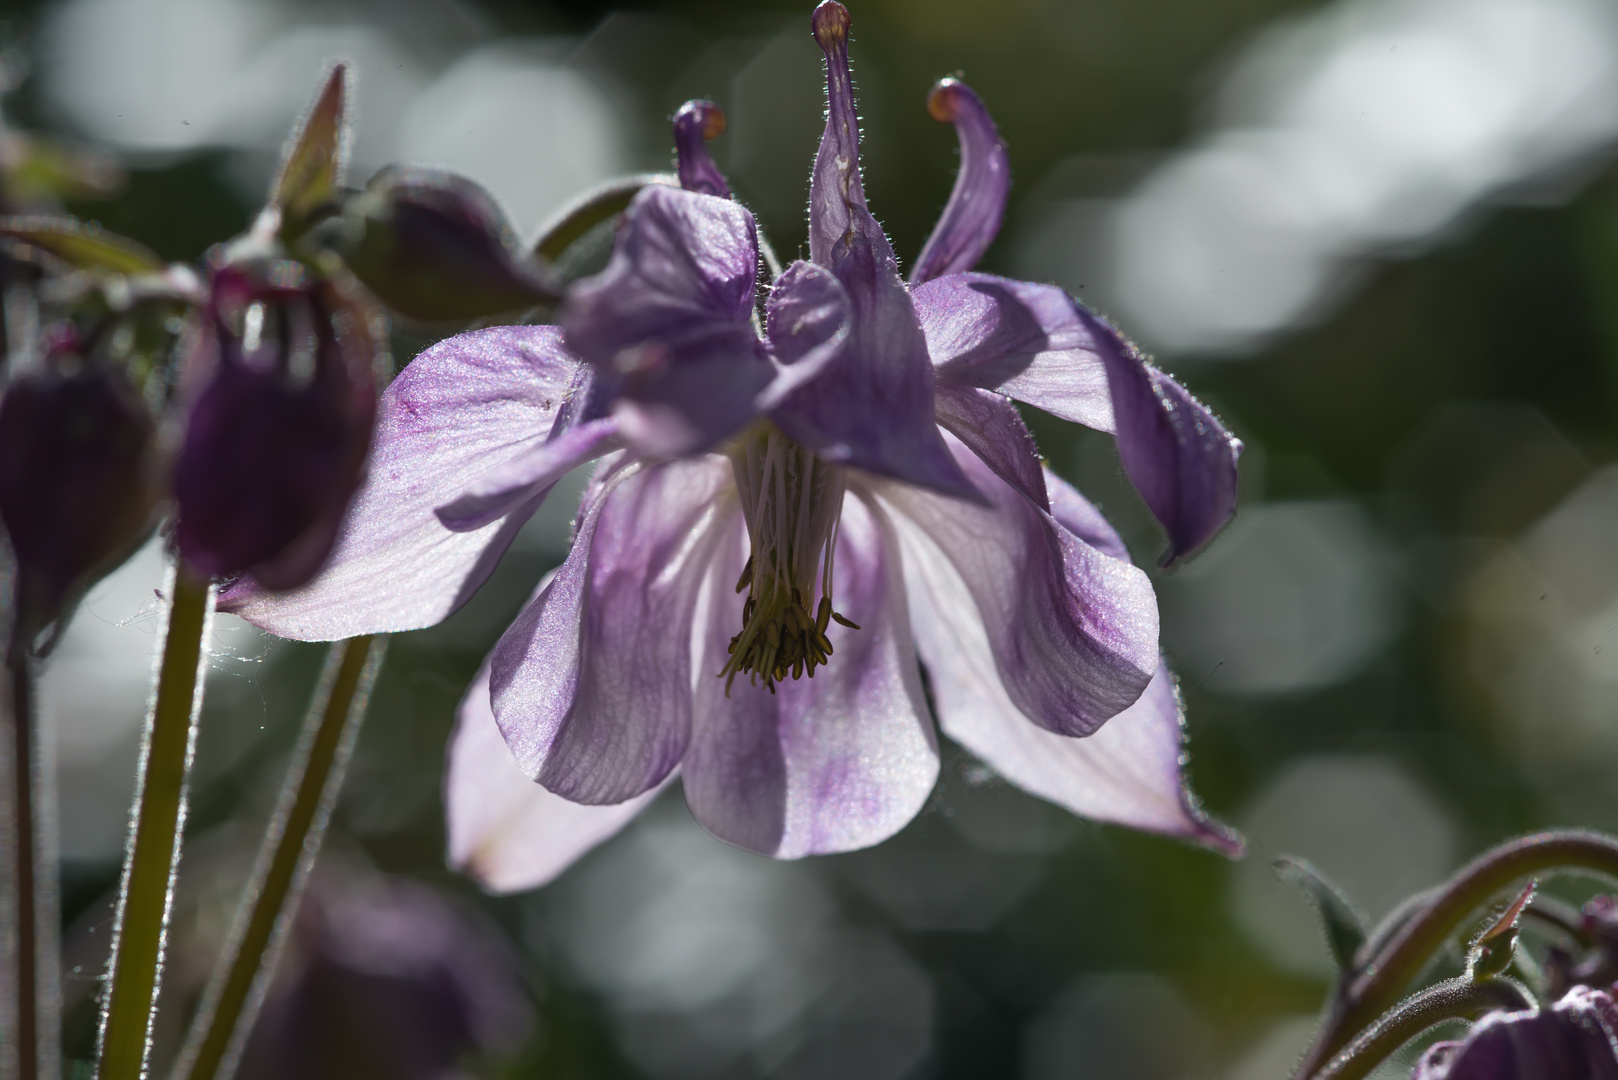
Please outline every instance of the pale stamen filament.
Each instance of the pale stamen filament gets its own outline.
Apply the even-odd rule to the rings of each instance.
[[[760,679],[773,694],[777,681],[813,675],[817,667],[827,663],[834,647],[826,633],[831,620],[858,630],[857,626],[833,609],[834,558],[845,485],[843,467],[823,461],[765,421],[747,430],[730,453],[752,551],[735,588],[748,593],[742,611],[742,629],[730,641],[729,658],[719,676],[726,678],[727,695],[737,674],[746,672],[753,685]]]

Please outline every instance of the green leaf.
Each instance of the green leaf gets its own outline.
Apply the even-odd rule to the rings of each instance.
[[[335,203],[346,165],[349,141],[346,104],[348,96],[348,69],[344,63],[333,66],[318,96],[287,145],[279,175],[272,189],[271,202],[282,211],[281,235],[288,240],[294,239],[305,231],[322,208]]]
[[[1355,956],[1366,939],[1366,928],[1363,920],[1343,890],[1305,859],[1284,855],[1272,863],[1278,876],[1302,889],[1315,907],[1323,923],[1328,945],[1340,970],[1353,970]]]
[[[103,230],[97,221],[85,222],[69,217],[0,217],[0,236],[7,236],[45,252],[82,270],[124,274],[162,273],[166,265],[158,255],[135,241]]]

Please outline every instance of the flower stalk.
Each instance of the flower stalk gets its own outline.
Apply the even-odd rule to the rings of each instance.
[[[21,1080],[55,1077],[59,1071],[58,1056],[57,892],[55,887],[54,820],[50,775],[39,739],[34,663],[19,639],[8,652],[7,679],[8,718],[11,724],[10,757],[11,772],[10,863],[12,895],[6,898],[14,918],[15,1025],[15,1040],[5,1069]]]
[[[207,652],[204,642],[213,614],[214,588],[177,561],[166,586],[170,601],[157,681],[144,732],[134,818],[128,843],[117,912],[99,1040],[99,1080],[139,1080],[146,1075],[152,1022],[155,1012],[186,809],[187,782],[194,752]]]
[[[386,636],[364,636],[333,644],[293,755],[276,809],[228,939],[197,1012],[174,1073],[176,1080],[215,1080],[231,1076],[275,968],[276,961],[319,850],[361,728],[366,707],[385,654]]]
[[[1475,981],[1467,976],[1459,976],[1428,988],[1406,999],[1386,1016],[1360,1034],[1322,1070],[1315,1074],[1315,1080],[1362,1080],[1404,1044],[1435,1025],[1452,1020],[1474,1019],[1492,1010],[1518,1011],[1535,1007],[1531,997],[1514,981],[1502,977]]]
[[[1314,1043],[1293,1076],[1301,1078],[1326,1076],[1331,1062],[1397,1002],[1401,993],[1417,978],[1433,956],[1475,912],[1511,883],[1533,875],[1582,870],[1618,879],[1618,840],[1589,830],[1559,830],[1533,834],[1510,841],[1482,855],[1460,871],[1417,910],[1395,912],[1401,923],[1395,931],[1375,931],[1353,969],[1344,973],[1339,993],[1334,997]]]

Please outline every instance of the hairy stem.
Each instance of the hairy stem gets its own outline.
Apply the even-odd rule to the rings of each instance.
[[[1534,834],[1509,841],[1475,859],[1434,892],[1427,903],[1403,921],[1354,972],[1346,973],[1344,987],[1331,1006],[1314,1043],[1294,1076],[1310,1077],[1393,1004],[1470,915],[1513,882],[1538,873],[1585,871],[1618,879],[1618,839],[1588,830],[1563,830]]]
[[[170,603],[156,687],[144,732],[134,818],[127,846],[99,1037],[99,1080],[139,1080],[146,1075],[151,1025],[156,1009],[167,930],[185,818],[187,781],[195,745],[196,723],[202,701],[205,636],[211,621],[214,593],[210,583],[178,565],[171,571],[168,591]]]
[[[34,664],[20,641],[8,651],[7,677],[10,726],[10,821],[8,869],[11,873],[10,908],[16,935],[13,945],[15,989],[15,1037],[3,1073],[25,1080],[55,1077],[58,1072],[58,1035],[57,910],[53,850],[54,834],[50,777],[39,736],[36,708]]]
[[[1533,1002],[1523,989],[1509,979],[1495,978],[1477,982],[1463,976],[1437,984],[1409,997],[1359,1036],[1314,1076],[1314,1080],[1361,1080],[1408,1041],[1436,1025],[1447,1021],[1472,1019],[1493,1009],[1520,1010],[1532,1008]]]
[[[232,1074],[273,972],[279,952],[319,849],[361,726],[368,698],[385,654],[386,638],[367,636],[333,644],[294,752],[270,828],[249,881],[228,940],[205,993],[174,1072],[176,1080],[226,1080]]]

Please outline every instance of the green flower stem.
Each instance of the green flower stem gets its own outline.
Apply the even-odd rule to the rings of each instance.
[[[176,1080],[217,1080],[231,1076],[273,972],[280,948],[319,849],[361,726],[366,706],[385,653],[386,638],[367,636],[333,644],[290,764],[274,816],[228,940],[208,986],[173,1074]]]
[[[1345,985],[1334,1000],[1315,1042],[1294,1075],[1309,1078],[1395,1003],[1431,960],[1471,915],[1509,885],[1528,876],[1553,872],[1586,871],[1618,879],[1618,839],[1585,829],[1537,833],[1510,841],[1480,856],[1457,873],[1419,911],[1409,916],[1364,963],[1345,976]]]
[[[180,853],[186,807],[186,787],[193,754],[207,652],[203,645],[213,612],[214,592],[210,583],[177,564],[169,579],[170,604],[156,689],[144,734],[136,800],[136,815],[128,841],[101,1022],[99,1080],[141,1080],[146,1074],[151,1025],[155,1012],[175,876]]]
[[[557,214],[544,228],[534,247],[534,254],[548,262],[554,262],[573,244],[595,227],[625,210],[636,194],[645,187],[654,184],[677,185],[679,180],[672,174],[646,173],[611,181],[585,194]]]
[[[1519,1010],[1532,1008],[1534,1003],[1522,988],[1509,979],[1493,978],[1478,982],[1462,976],[1438,984],[1408,998],[1374,1025],[1359,1034],[1352,1043],[1314,1076],[1314,1080],[1361,1080],[1407,1042],[1434,1026],[1445,1021],[1472,1019],[1494,1009]]]
[[[11,726],[11,812],[7,868],[11,873],[11,900],[17,934],[15,945],[15,1007],[14,1074],[20,1080],[56,1077],[59,1072],[59,1056],[57,896],[55,878],[52,769],[42,755],[43,747],[38,740],[34,664],[20,641],[8,649],[9,715]]]

